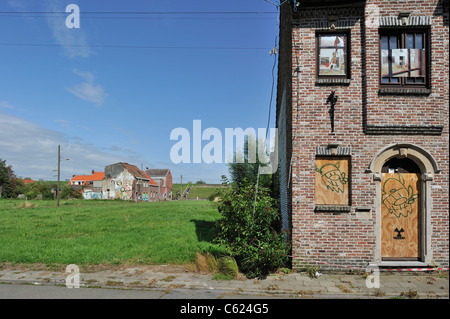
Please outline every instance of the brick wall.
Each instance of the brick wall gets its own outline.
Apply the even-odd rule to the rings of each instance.
[[[431,249],[428,255],[437,265],[448,265],[449,237],[448,216],[448,160],[449,152],[448,117],[449,39],[448,16],[442,15],[442,2],[435,0],[409,1],[369,1],[346,6],[313,8],[301,6],[293,15],[292,23],[282,21],[280,39],[290,39],[282,32],[291,32],[292,42],[291,53],[280,47],[278,107],[277,118],[281,118],[281,96],[289,80],[292,87],[289,99],[292,115],[280,134],[292,135],[291,193],[293,261],[294,268],[303,267],[304,261],[295,257],[303,257],[335,264],[363,267],[374,261],[377,255],[377,192],[373,174],[368,169],[372,160],[383,147],[399,143],[413,145],[424,150],[434,158],[440,170],[431,183],[429,219],[430,229],[428,244]],[[396,17],[402,12],[410,12],[412,16],[426,16],[431,18],[430,32],[431,40],[431,92],[419,94],[380,94],[379,89],[379,28],[365,23],[373,13],[369,12],[375,5],[381,17],[389,16]],[[315,212],[314,195],[316,147],[324,147],[331,143],[351,148],[351,207],[349,212]],[[328,29],[330,16],[337,18],[336,28],[350,31],[351,81],[331,85],[316,82],[316,31]],[[339,96],[335,112],[335,132],[331,133],[327,99],[332,90]],[[389,127],[397,127],[395,133]],[[285,24],[292,24],[288,29]],[[286,74],[292,75],[288,80]]]

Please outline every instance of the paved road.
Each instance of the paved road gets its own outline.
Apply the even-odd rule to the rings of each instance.
[[[185,299],[207,299],[211,300],[218,299],[264,299],[279,298],[283,299],[296,298],[291,295],[273,295],[249,293],[234,293],[227,290],[195,289],[196,290],[179,288],[175,289],[143,289],[124,289],[102,288],[75,288],[69,289],[63,286],[46,285],[12,284],[0,284],[0,299]]]
[[[81,272],[78,277],[81,288],[69,289],[65,286],[72,275],[63,271],[51,271],[47,269],[34,269],[35,266],[24,267],[2,266],[0,270],[0,299],[52,298],[65,299],[113,299],[117,298],[124,299],[206,299],[210,300],[235,298],[240,299],[256,298],[313,299],[327,298],[350,299],[393,298],[397,297],[426,299],[433,298],[449,298],[449,288],[448,272],[419,273],[401,274],[379,273],[379,287],[369,287],[366,278],[360,274],[324,274],[317,278],[310,278],[304,273],[274,274],[262,280],[239,278],[229,281],[219,281],[214,279],[212,274],[204,274],[187,271],[186,269],[166,266],[139,266]]]

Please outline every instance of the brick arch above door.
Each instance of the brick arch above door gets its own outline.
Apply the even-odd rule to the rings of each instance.
[[[378,179],[379,175],[381,172],[384,164],[389,160],[393,158],[407,158],[413,160],[419,167],[422,174],[425,174],[427,179],[433,179],[435,174],[440,173],[437,163],[431,154],[427,151],[413,144],[400,144],[392,144],[379,150],[372,159],[368,169],[366,172],[374,174],[374,180]]]

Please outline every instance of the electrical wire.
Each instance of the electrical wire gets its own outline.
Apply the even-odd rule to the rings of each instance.
[[[96,15],[94,14],[103,15],[167,15],[240,15],[273,14],[277,14],[277,12],[271,11],[272,12],[252,11],[218,11],[214,12],[208,11],[189,12],[175,11],[80,11],[80,14],[85,15]],[[71,12],[45,11],[0,11],[0,14],[15,14],[19,15],[26,14],[33,14],[56,15],[66,15]]]
[[[137,45],[99,45],[65,44],[49,44],[27,43],[0,43],[0,46],[18,46],[41,47],[62,47],[96,48],[115,48],[138,49],[177,49],[175,50],[184,49],[191,49],[214,50],[266,50],[269,48],[257,47],[219,47],[197,46],[159,46]]]
[[[108,19],[121,20],[132,20],[136,21],[141,20],[270,20],[273,18],[265,17],[231,17],[227,16],[223,17],[210,17],[200,16],[202,17],[187,16],[183,17],[179,16],[152,16],[154,17],[146,16],[83,16],[83,19],[100,19],[104,20]],[[24,15],[2,15],[0,12],[0,18],[33,18],[60,19],[63,17],[57,16],[50,16],[40,15],[36,14],[23,16]]]
[[[266,130],[265,143],[267,140],[267,138],[269,130],[270,125],[271,113],[273,99],[275,83],[275,71],[277,59],[277,53],[279,25],[279,6],[281,5],[276,5],[277,9],[277,18],[275,34],[275,39],[274,48],[271,54],[273,53],[274,55],[274,61],[272,69],[272,83],[270,100],[269,105],[269,110],[267,126]],[[257,197],[259,185],[260,173],[261,166],[259,163],[258,167],[257,180],[255,187],[254,205],[253,210],[253,216],[254,216],[256,208]]]

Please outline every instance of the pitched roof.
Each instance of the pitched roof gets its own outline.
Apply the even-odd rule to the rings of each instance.
[[[91,175],[76,175],[70,180],[73,181],[100,181],[105,177],[105,173],[103,172],[95,172]]]
[[[151,185],[158,186],[158,185],[147,173],[140,170],[137,166],[126,163],[121,162],[120,164],[131,173],[134,177],[139,178],[147,179],[149,180]]]
[[[146,172],[149,176],[166,176],[168,174],[169,170],[170,169],[147,169]]]

